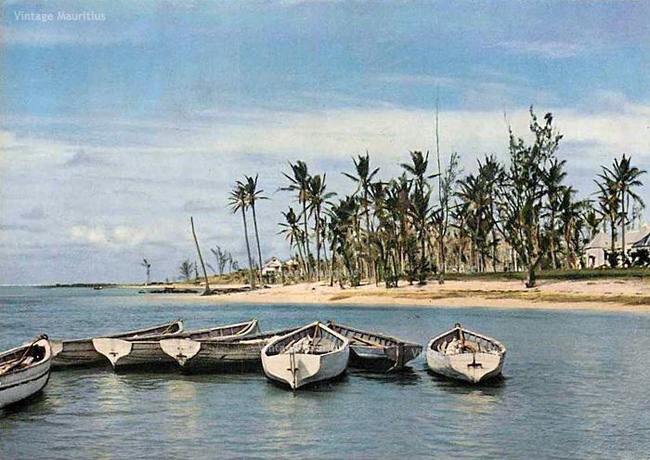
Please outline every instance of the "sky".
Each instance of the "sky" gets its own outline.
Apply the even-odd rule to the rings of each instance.
[[[650,169],[650,3],[605,1],[458,2],[440,1],[253,1],[25,2],[5,0],[1,4],[0,61],[0,284],[146,281],[142,258],[150,260],[153,280],[175,279],[183,259],[197,260],[188,219],[193,216],[207,261],[214,262],[207,249],[218,245],[232,252],[244,267],[246,256],[241,218],[227,209],[228,192],[236,180],[259,173],[259,184],[270,200],[258,204],[263,257],[289,257],[289,245],[278,232],[281,213],[294,203],[291,194],[277,190],[285,184],[289,161],[304,160],[312,173],[326,173],[330,189],[343,195],[355,191],[352,182],[340,173],[352,170],[352,157],[368,151],[382,178],[394,175],[411,150],[435,150],[434,126],[436,98],[439,94],[439,131],[443,165],[452,152],[459,152],[465,173],[475,171],[477,159],[488,153],[507,159],[508,125],[519,135],[527,136],[529,106],[541,115],[551,111],[564,138],[557,155],[567,161],[568,181],[586,198],[596,189],[593,180],[601,166],[626,153],[639,168]],[[639,193],[650,204],[650,187],[646,184]]]

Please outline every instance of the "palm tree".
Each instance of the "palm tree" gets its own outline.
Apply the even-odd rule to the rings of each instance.
[[[296,164],[288,163],[292,171],[292,176],[282,173],[290,182],[289,186],[279,189],[285,191],[293,191],[297,192],[298,203],[302,205],[302,211],[304,238],[304,246],[308,278],[311,280],[312,274],[310,259],[310,254],[308,224],[307,206],[308,204],[310,178],[307,165],[302,161],[298,160]]]
[[[610,267],[614,267],[617,263],[616,248],[617,231],[616,227],[620,196],[619,196],[617,184],[606,176],[601,175],[602,182],[594,181],[599,189],[597,197],[599,207],[598,211],[601,216],[601,220],[605,219],[609,220],[611,237],[610,242],[610,250],[609,261]]]
[[[625,238],[625,228],[628,221],[627,216],[629,207],[628,202],[629,199],[638,204],[643,208],[645,204],[639,195],[632,189],[635,187],[640,187],[644,184],[639,180],[640,176],[647,172],[631,165],[631,157],[627,157],[624,153],[621,160],[614,159],[613,169],[602,167],[604,173],[600,177],[607,176],[614,181],[620,194],[620,204],[621,208],[620,215],[623,261],[625,264],[627,261],[627,256],[625,248],[626,243]]]
[[[577,191],[570,186],[568,187],[563,187],[559,200],[560,204],[558,208],[558,218],[562,227],[562,231],[565,243],[565,268],[576,268],[578,259],[577,254],[578,250],[573,243],[575,234],[584,223],[583,214],[586,204],[584,201],[574,201],[573,196]]]
[[[310,214],[314,215],[315,226],[314,227],[316,238],[316,249],[317,259],[316,272],[317,280],[320,281],[321,261],[321,250],[323,234],[323,220],[322,213],[324,204],[336,194],[332,192],[326,192],[326,174],[310,176],[308,193],[309,207]]]
[[[331,206],[328,211],[330,219],[329,225],[332,237],[331,242],[332,266],[334,266],[335,255],[338,254],[343,259],[344,267],[347,271],[349,280],[352,287],[358,286],[360,277],[358,264],[355,268],[353,263],[355,250],[354,246],[358,229],[358,225],[359,201],[356,196],[348,196]]]
[[[146,279],[147,279],[146,283],[147,285],[150,284],[150,272],[151,264],[146,260],[148,259],[143,258],[143,261],[141,262],[141,266],[145,267],[146,271]]]
[[[556,226],[556,216],[560,209],[560,202],[561,198],[565,193],[566,186],[561,185],[567,174],[563,169],[566,162],[565,160],[554,159],[551,163],[547,170],[543,171],[541,176],[544,184],[547,201],[546,205],[548,216],[548,224],[550,228],[549,241],[550,250],[552,265],[553,269],[557,269],[557,261],[555,244],[557,239],[555,230]]]
[[[262,261],[262,257],[256,214],[256,207],[255,207],[257,200],[264,200],[269,199],[265,196],[263,196],[263,190],[257,190],[258,178],[258,174],[253,178],[245,175],[245,184],[248,204],[252,211],[257,246],[260,275],[260,283],[263,284],[262,269],[263,265]]]
[[[248,259],[249,265],[249,270],[251,289],[255,289],[254,271],[248,234],[246,214],[246,210],[249,204],[248,199],[247,185],[238,180],[230,193],[229,205],[231,209],[231,213],[234,214],[241,211],[244,227],[244,233]]]
[[[360,155],[355,159],[353,159],[356,175],[343,172],[345,176],[357,183],[357,189],[355,193],[361,192],[362,205],[364,209],[366,228],[366,238],[367,236],[366,246],[368,255],[367,266],[367,276],[371,278],[373,271],[373,264],[372,247],[370,238],[371,232],[369,205],[369,193],[373,178],[375,177],[379,170],[379,167],[371,171],[369,154],[366,150],[366,156]]]
[[[179,270],[181,274],[182,279],[183,279],[187,282],[189,282],[191,278],[193,269],[193,263],[188,259],[187,259],[183,261],[179,267]]]
[[[412,195],[410,198],[410,212],[420,244],[420,259],[418,264],[420,272],[418,276],[420,283],[426,282],[426,271],[428,271],[428,264],[426,248],[429,242],[428,223],[431,217],[432,208],[429,205],[431,193],[430,187],[427,179],[437,177],[437,174],[427,175],[429,152],[425,155],[420,151],[410,151],[411,163],[402,163],[400,166],[408,173],[413,176],[415,187]]]
[[[291,206],[288,211],[282,213],[286,222],[278,224],[284,229],[279,232],[279,234],[285,234],[290,243],[290,248],[297,248],[301,261],[306,271],[306,265],[302,250],[304,242],[304,233],[299,224],[299,219]]]

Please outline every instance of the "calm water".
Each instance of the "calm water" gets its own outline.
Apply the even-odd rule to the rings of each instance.
[[[185,303],[174,297],[146,296],[123,290],[0,288],[0,348],[6,349],[45,331],[52,337],[81,337],[114,330],[129,329],[182,317],[188,329],[258,317],[262,328],[268,330],[329,318],[398,335],[426,344],[430,336],[458,322],[499,339],[509,348],[502,382],[477,388],[446,381],[428,373],[423,355],[413,362],[411,371],[398,376],[349,371],[343,380],[294,394],[270,383],[261,373],[235,375],[115,374],[110,371],[83,370],[54,373],[43,394],[27,404],[0,414],[0,459],[75,458],[214,458],[218,457],[295,458],[406,458],[439,456],[461,458],[605,458],[648,459],[650,450],[650,315],[481,309],[207,305],[199,302]]]

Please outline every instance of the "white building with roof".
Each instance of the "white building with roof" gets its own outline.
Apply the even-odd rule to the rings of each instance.
[[[611,236],[605,232],[599,232],[585,247],[585,252],[586,266],[589,268],[596,268],[608,265],[606,254],[611,251]],[[631,251],[644,248],[650,248],[650,225],[645,223],[637,229],[626,229],[625,236],[625,252],[629,255]],[[619,228],[617,235],[615,246],[615,251],[621,251],[622,247],[622,236]]]

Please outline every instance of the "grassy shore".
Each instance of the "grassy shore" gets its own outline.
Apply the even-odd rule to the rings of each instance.
[[[399,288],[393,289],[367,284],[354,288],[341,289],[338,285],[331,287],[326,283],[304,283],[282,286],[276,285],[253,291],[203,297],[187,296],[203,303],[235,302],[269,304],[287,303],[300,304],[310,303],[352,305],[417,305],[459,307],[533,308],[544,309],[585,309],[607,311],[650,312],[650,277],[617,277],[613,278],[593,277],[581,280],[561,279],[542,279],[537,288],[527,289],[520,280],[493,276],[449,278],[442,286],[433,281],[423,287],[402,282]],[[199,286],[178,284],[177,287]],[[212,286],[220,289],[227,286]]]

